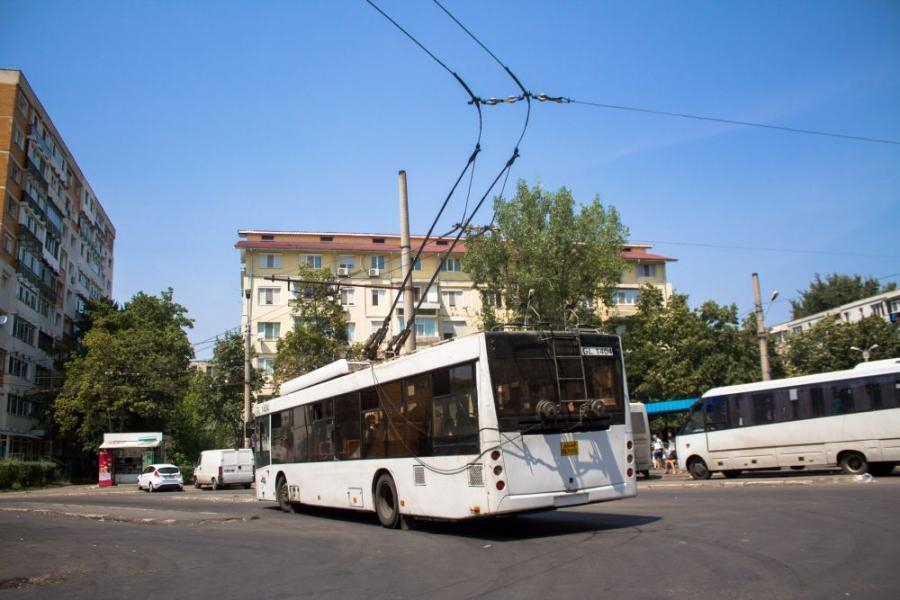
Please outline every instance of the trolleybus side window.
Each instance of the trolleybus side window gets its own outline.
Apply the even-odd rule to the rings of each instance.
[[[257,419],[256,431],[257,447],[253,449],[257,468],[267,466],[270,460],[270,452],[269,421],[270,417],[267,415]]]
[[[328,461],[334,459],[333,437],[334,427],[333,405],[331,399],[327,399],[309,405],[309,429],[310,433],[309,460],[314,461]]]
[[[428,426],[430,406],[432,398],[432,373],[427,373],[403,380],[403,426],[404,456],[414,455],[419,456],[431,454],[431,444],[429,438]]]
[[[753,411],[753,422],[748,424],[757,425],[770,423],[774,422],[774,402],[772,392],[767,392],[752,395]]]
[[[438,370],[433,373],[432,392],[432,442],[434,455],[440,455],[474,453],[478,451],[478,417],[473,364],[468,364],[451,368]]]
[[[309,405],[305,405],[293,408],[291,411],[292,415],[290,431],[291,449],[290,457],[286,462],[303,462],[309,459]]]
[[[335,441],[337,457],[341,459],[355,459],[361,457],[360,433],[361,429],[361,417],[358,393],[352,393],[335,398],[334,405],[336,426],[335,433]]]
[[[377,392],[373,387],[361,391],[360,397],[362,416],[362,458],[376,458],[386,456],[385,442],[386,436],[386,429],[384,413],[381,409]]]
[[[705,414],[706,431],[714,431],[728,428],[727,419],[727,396],[719,396],[706,399],[704,405],[706,416]]]

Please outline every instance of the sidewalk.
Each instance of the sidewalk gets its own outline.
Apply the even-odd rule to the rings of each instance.
[[[826,469],[810,471],[749,471],[732,480],[720,474],[714,474],[710,480],[695,480],[684,471],[677,474],[665,474],[659,470],[651,470],[649,479],[637,478],[639,489],[727,487],[782,486],[797,486],[827,484],[841,484],[860,483],[855,476],[843,474],[839,469]],[[889,480],[900,480],[900,471],[895,471],[895,474],[882,478]],[[881,478],[871,480],[876,482]]]

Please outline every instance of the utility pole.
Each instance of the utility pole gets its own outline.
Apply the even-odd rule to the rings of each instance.
[[[412,329],[404,344],[404,351],[409,354],[416,350],[415,325],[412,320],[414,299],[412,280],[411,247],[409,223],[407,181],[405,169],[398,172],[401,237],[401,273],[404,278],[408,276],[408,285],[404,286],[403,292],[404,315],[405,325]]]
[[[253,284],[252,253],[248,252],[247,259],[250,265],[247,271],[247,287],[244,293],[247,307],[246,313],[247,317],[246,323],[245,336],[244,377],[244,396],[243,419],[243,440],[245,448],[250,447],[248,432],[248,424],[250,420],[251,376],[251,353],[252,349],[251,330],[252,321],[251,317],[252,313],[252,296]]]
[[[762,308],[760,288],[758,274],[753,272],[752,277],[754,292],[754,300],[757,328],[757,333],[759,341],[760,359],[760,363],[763,381],[767,381],[771,379],[768,351],[767,335],[764,322],[764,314]]]

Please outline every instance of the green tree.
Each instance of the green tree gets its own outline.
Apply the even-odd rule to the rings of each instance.
[[[294,317],[294,328],[278,341],[275,360],[273,381],[278,384],[328,364],[341,358],[357,356],[360,352],[358,345],[351,346],[348,340],[346,316],[340,302],[340,290],[338,282],[328,270],[301,267],[299,274],[301,280],[312,282],[307,284],[297,284],[301,292],[291,301]]]
[[[864,279],[859,275],[843,275],[835,273],[828,276],[824,281],[817,272],[807,290],[797,290],[800,295],[799,300],[791,300],[792,312],[792,318],[797,319],[834,308],[838,306],[887,291],[896,290],[896,283],[881,284],[878,280],[871,278]]]
[[[624,265],[621,253],[627,231],[614,207],[604,207],[598,198],[576,211],[575,200],[569,190],[561,188],[555,193],[546,191],[539,186],[529,189],[524,181],[519,181],[515,197],[508,200],[497,198],[494,203],[495,226],[471,232],[467,240],[464,267],[485,296],[482,315],[485,327],[490,328],[503,317],[518,322],[539,320],[558,326],[577,318],[582,324],[596,323],[598,317],[595,303],[597,299],[608,301],[614,287],[620,280]],[[501,318],[494,301],[495,297],[501,299],[507,310]]]
[[[875,360],[900,356],[900,331],[892,324],[875,315],[849,324],[833,318],[824,318],[804,333],[794,334],[789,337],[785,355],[786,366],[790,375],[803,375],[851,368],[862,360],[861,353],[850,348],[868,349],[877,343],[878,347],[872,350],[871,359]]]
[[[194,354],[184,329],[193,326],[186,309],[173,301],[173,292],[171,288],[157,297],[140,292],[121,308],[108,304],[92,313],[92,327],[84,334],[79,351],[73,354],[66,364],[66,378],[61,391],[55,402],[55,420],[63,433],[74,432],[80,437],[85,450],[97,449],[103,432],[118,431],[165,430],[170,416],[185,392],[189,377],[189,361]]]
[[[753,330],[739,322],[736,305],[721,306],[712,301],[706,301],[699,309],[689,309],[687,295],[675,294],[665,303],[660,290],[648,285],[642,288],[636,315],[626,320],[626,333],[622,336],[630,395],[633,400],[647,402],[670,399],[697,397],[712,387],[757,381],[760,377],[758,353]]]

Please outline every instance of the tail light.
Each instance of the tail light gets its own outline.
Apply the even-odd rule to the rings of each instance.
[[[632,468],[628,468],[627,471],[627,475],[629,478],[633,476],[634,474],[634,472]]]
[[[505,487],[505,483],[503,480],[499,480],[496,484],[496,487],[498,491],[502,491]]]
[[[502,473],[503,469],[502,466],[498,465],[494,467],[493,472],[496,476],[498,476]]]
[[[153,476],[156,478],[159,478],[160,476],[158,470],[154,470]]]
[[[500,459],[501,453],[499,450],[495,450],[491,452],[491,459],[495,461]]]
[[[633,447],[633,442],[630,440],[629,439],[626,445],[627,450],[631,450]]]

